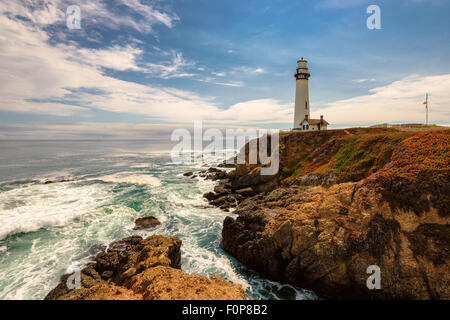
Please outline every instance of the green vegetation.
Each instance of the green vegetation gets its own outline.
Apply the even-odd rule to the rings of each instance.
[[[282,163],[279,177],[281,181],[289,182],[298,177],[309,173],[318,174],[324,174],[328,172],[334,172],[340,181],[357,181],[368,176],[380,169],[389,162],[392,154],[397,145],[406,138],[410,137],[414,133],[387,129],[359,129],[343,134],[338,130],[314,135],[309,133],[301,135],[295,140],[286,138],[280,146],[282,158]]]
[[[332,157],[328,169],[334,172],[343,180],[358,180],[382,168],[389,160],[393,151],[400,142],[411,135],[408,133],[387,133],[389,134],[366,135],[354,136],[344,143],[336,154]]]

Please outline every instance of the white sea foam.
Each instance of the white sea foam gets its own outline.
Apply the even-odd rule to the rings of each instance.
[[[107,187],[94,185],[86,186],[76,186],[59,183],[61,184],[38,185],[30,185],[0,193],[0,203],[15,203],[16,205],[0,209],[0,240],[10,234],[35,231],[43,227],[47,227],[64,225],[76,218],[96,208],[107,200],[111,199],[112,195],[107,192]]]
[[[154,187],[161,186],[161,181],[157,178],[151,175],[143,174],[137,174],[133,172],[120,172],[120,173],[98,177],[93,178],[89,178],[89,180],[100,180],[105,182],[122,183],[134,184],[145,185],[150,185]]]
[[[131,152],[133,153],[127,152],[115,152],[117,153],[113,153],[107,154],[108,158],[129,158],[148,159],[159,155],[162,156],[166,156],[171,153],[167,152]]]
[[[131,165],[128,167],[133,168],[153,168],[157,166],[151,163],[139,163],[137,164]]]
[[[22,254],[12,259],[3,261],[0,270],[0,279],[5,282],[0,283],[0,299],[41,299],[58,284],[60,275],[73,271],[77,267],[81,268],[93,260],[89,248],[93,245],[108,244],[115,240],[131,235],[133,222],[137,214],[133,209],[120,205],[109,205],[110,214],[101,209],[91,210],[78,221],[73,221],[54,232],[31,240],[31,245],[28,249],[22,245]],[[26,245],[26,240],[16,240]]]
[[[95,170],[86,170],[85,175],[77,174],[77,182],[44,184],[29,183],[16,186],[11,190],[0,193],[0,299],[41,299],[59,283],[59,276],[83,266],[92,260],[92,247],[100,244],[104,245],[133,234],[145,237],[154,234],[179,237],[182,241],[182,267],[185,272],[210,277],[215,274],[244,287],[248,298],[279,298],[287,292],[290,298],[311,298],[300,290],[241,272],[242,266],[223,252],[220,247],[222,222],[228,214],[215,207],[204,208],[207,203],[202,194],[211,190],[217,182],[200,179],[195,180],[176,178],[178,174],[188,171],[204,170],[203,165],[175,165],[170,162],[165,164],[163,159],[151,162],[151,157],[145,153],[120,154],[114,161],[118,166],[126,165],[126,172],[118,172],[117,166],[111,165],[111,156],[109,152],[107,157],[92,164]],[[157,229],[132,231],[136,217],[152,215],[163,223]],[[47,228],[45,232],[30,233],[2,240],[6,235],[20,232],[35,231],[40,228]],[[67,176],[69,172],[62,171],[41,179],[56,181],[58,177]],[[146,168],[157,169],[158,177],[144,173]],[[130,184],[118,187],[117,182]],[[135,186],[146,184],[147,188]],[[163,184],[159,177],[165,181],[171,181]],[[102,176],[93,177],[94,173]]]

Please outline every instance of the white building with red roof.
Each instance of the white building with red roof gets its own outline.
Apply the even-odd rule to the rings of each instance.
[[[293,126],[294,130],[311,131],[315,131],[326,130],[329,123],[324,119],[321,114],[320,119],[312,119],[310,116],[309,89],[308,83],[310,75],[307,65],[307,61],[302,58],[297,61],[298,65],[294,76],[296,79],[296,88],[295,105],[294,122]]]

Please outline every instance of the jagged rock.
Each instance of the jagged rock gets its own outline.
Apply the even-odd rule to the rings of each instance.
[[[329,172],[326,174],[307,174],[303,176],[298,177],[294,180],[292,184],[311,186],[322,185],[330,185],[336,181],[336,176],[333,172]]]
[[[247,266],[272,279],[315,291],[321,297],[335,299],[450,299],[450,278],[448,270],[450,255],[448,248],[450,241],[448,146],[450,142],[450,130],[421,133],[401,132],[355,128],[353,129],[305,133],[292,132],[280,135],[280,172],[274,177],[260,175],[260,165],[238,165],[228,175],[238,205],[234,212],[238,217],[225,219],[222,233],[223,249]],[[367,269],[371,265],[378,265],[381,271],[381,290],[369,290],[366,285]]]
[[[59,285],[47,294],[46,300],[154,300],[196,299],[215,300],[223,299],[230,300],[246,299],[241,286],[230,283],[216,276],[212,276],[211,280],[201,276],[187,274],[181,271],[181,241],[177,238],[171,238],[155,235],[145,239],[135,236],[126,238],[111,244],[106,252],[97,256],[95,264],[87,265],[81,272],[80,289],[68,289],[67,281],[71,275],[63,276]]]
[[[193,175],[193,172],[187,172],[182,175],[188,177]]]
[[[233,196],[229,195],[224,195],[226,196],[222,196],[215,199],[210,202],[213,205],[219,207],[229,208],[235,205],[236,200]]]
[[[75,180],[72,178],[63,178],[55,181],[51,180],[48,180],[48,179],[43,182],[43,184],[50,184],[54,183],[67,182],[72,182]]]
[[[231,181],[235,180],[236,176],[236,170],[233,170],[229,172],[228,171],[227,178]]]
[[[392,210],[375,190],[358,185],[354,192],[355,183],[346,183],[327,187],[291,187],[284,190],[274,191],[258,200],[260,204],[252,207],[247,200],[241,203],[235,212],[239,215],[237,219],[225,218],[222,234],[224,250],[252,269],[271,279],[285,282],[314,291],[322,297],[336,299],[342,298],[425,299],[450,299],[449,276],[445,268],[449,261],[448,245],[450,241],[450,228],[447,221],[436,214],[435,209],[418,220],[413,212]],[[382,290],[369,290],[366,286],[366,268],[371,265],[378,265],[381,269]],[[272,205],[269,210],[268,205],[276,197],[287,197],[288,207]],[[247,203],[247,211],[241,208]],[[342,214],[344,207],[346,214]]]
[[[218,165],[218,167],[225,168],[235,168],[235,164],[233,163],[228,163],[224,162],[226,163],[222,163]]]
[[[100,253],[105,251],[107,248],[107,246],[103,244],[94,244],[88,249],[88,253],[93,256],[95,256]]]
[[[216,194],[213,192],[208,192],[204,194],[203,197],[210,201],[214,200],[216,198]]]
[[[161,224],[159,220],[152,216],[148,216],[150,217],[145,217],[139,218],[135,220],[135,228],[134,226],[133,230],[139,230],[157,227],[158,226]]]
[[[229,189],[226,188],[224,184],[220,184],[214,187],[214,192],[218,195],[223,195],[228,194],[230,193]]]
[[[241,189],[234,191],[238,194],[244,196],[250,196],[255,194],[256,193],[253,188],[249,187]]]
[[[205,176],[207,180],[221,180],[229,178],[227,172],[214,167],[209,167],[208,170],[201,172],[206,175]]]

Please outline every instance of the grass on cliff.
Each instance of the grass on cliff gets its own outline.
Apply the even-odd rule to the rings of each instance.
[[[319,136],[309,135],[305,135],[303,140],[293,142],[291,138],[283,142],[281,156],[286,159],[282,162],[280,174],[280,180],[288,182],[299,176],[311,173],[314,174],[323,174],[329,172],[335,173],[339,181],[357,181],[373,173],[382,168],[385,164],[389,162],[393,151],[400,142],[412,135],[410,132],[402,132],[390,130],[361,130],[336,134],[331,131],[326,134],[322,134],[322,140]],[[288,145],[297,143],[296,147]]]
[[[332,171],[336,176],[338,182],[363,180],[363,183],[374,183],[382,188],[382,192],[385,198],[394,206],[412,210],[419,215],[423,212],[429,210],[430,203],[436,208],[441,216],[448,216],[450,212],[450,193],[449,189],[450,177],[450,130],[437,130],[421,132],[412,132],[383,129],[349,129],[307,133],[291,133],[282,137],[280,153],[281,157],[279,179],[281,183],[290,183],[298,177],[308,174],[325,174]]]
[[[375,172],[383,167],[389,161],[394,150],[400,142],[411,135],[408,133],[403,133],[397,132],[395,133],[357,136],[351,138],[343,144],[339,150],[332,158],[328,166],[322,167],[322,171],[328,170],[336,173],[340,180],[351,180],[353,181],[361,179]]]

